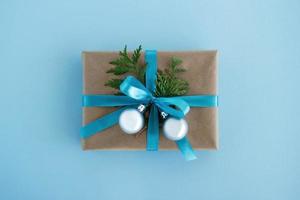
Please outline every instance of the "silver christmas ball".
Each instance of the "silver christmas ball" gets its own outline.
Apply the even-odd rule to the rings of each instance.
[[[188,125],[185,119],[178,119],[171,117],[168,117],[164,123],[163,128],[163,132],[166,138],[170,139],[171,140],[176,141],[181,139],[187,135],[188,129]]]
[[[120,128],[126,133],[129,134],[133,134],[137,133],[143,128],[144,124],[144,117],[141,112],[140,112],[136,109],[126,109],[120,114],[119,121]]]

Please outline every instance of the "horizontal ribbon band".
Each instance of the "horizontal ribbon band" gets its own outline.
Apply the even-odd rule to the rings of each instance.
[[[82,106],[85,107],[115,107],[127,105],[136,105],[141,103],[142,102],[140,101],[133,99],[132,98],[127,96],[105,95],[100,95],[94,94],[96,95],[83,95],[82,98]],[[214,107],[218,106],[218,96],[208,95],[197,95],[193,96],[182,96],[172,97],[172,99],[182,99],[191,107]],[[148,101],[144,101],[143,104],[149,103],[148,102]]]
[[[126,96],[107,95],[84,95],[82,98],[82,106],[87,107],[113,107],[117,106],[134,105],[138,104],[141,102]]]
[[[174,97],[175,99],[177,98],[182,99],[187,102],[190,107],[217,107],[218,105],[218,96],[212,95],[196,95],[192,96],[184,96]]]

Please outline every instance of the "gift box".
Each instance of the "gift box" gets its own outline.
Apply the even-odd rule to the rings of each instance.
[[[190,89],[188,95],[217,95],[217,51],[186,51],[184,52],[157,52],[157,60],[158,68],[163,69],[167,66],[172,56],[178,57],[183,61],[182,65],[187,71],[178,76],[188,81]],[[218,145],[217,107],[193,107],[186,116],[188,124],[188,133],[187,137],[194,149],[217,149]],[[110,62],[118,57],[118,52],[82,52],[83,64],[83,95],[98,94],[115,94],[114,90],[103,85],[112,77],[106,73],[111,67]],[[145,150],[146,146],[146,130],[136,135],[132,135],[124,134],[119,125],[115,125],[89,137],[82,139],[82,146],[84,150],[92,149],[115,150]],[[114,111],[118,107],[83,107],[83,126],[101,117]],[[160,133],[159,140],[159,149],[171,150],[177,148],[174,142],[167,139]],[[141,61],[144,62],[143,55]]]

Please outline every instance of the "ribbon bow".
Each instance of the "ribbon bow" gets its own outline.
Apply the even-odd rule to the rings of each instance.
[[[179,118],[183,118],[188,112],[190,107],[189,106],[184,100],[176,98],[168,97],[170,98],[158,97],[159,98],[154,97],[150,91],[146,88],[145,88],[143,84],[134,77],[132,76],[128,76],[122,83],[120,86],[120,91],[126,95],[134,99],[139,101],[142,104],[147,104],[145,105],[153,104],[159,108],[163,111],[174,117]],[[179,109],[176,109],[170,106],[174,106]]]
[[[88,107],[92,107],[99,106],[103,107],[120,106],[124,106],[119,109],[109,114],[97,119],[81,128],[81,138],[87,138],[112,126],[118,123],[119,116],[122,111],[130,107],[142,104],[151,106],[148,123],[147,138],[147,142],[146,147],[147,151],[158,151],[159,135],[159,131],[158,110],[163,111],[176,118],[183,118],[188,112],[191,107],[212,107],[217,106],[217,96],[211,95],[182,96],[174,97],[157,97],[153,96],[156,87],[157,59],[157,52],[154,50],[147,50],[145,53],[145,59],[147,64],[146,75],[146,87],[134,77],[129,76],[124,80],[120,86],[120,91],[127,96],[103,95],[83,95],[83,106]],[[187,160],[192,160],[197,158],[187,138],[185,137],[180,140],[175,141],[179,149]]]

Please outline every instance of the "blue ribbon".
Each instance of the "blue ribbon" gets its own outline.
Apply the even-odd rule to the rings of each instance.
[[[120,91],[127,96],[103,95],[83,95],[83,107],[107,107],[122,106],[122,107],[113,112],[102,117],[88,124],[81,128],[81,138],[87,138],[104,130],[118,123],[119,116],[123,110],[131,107],[135,107],[140,104],[151,105],[148,123],[146,150],[151,151],[157,151],[159,142],[159,111],[163,111],[176,118],[183,118],[188,112],[191,107],[213,107],[217,106],[217,96],[211,95],[180,96],[178,97],[156,97],[152,95],[155,93],[157,66],[157,52],[153,50],[147,50],[145,53],[145,59],[147,64],[146,77],[146,88],[142,83],[132,76],[128,76],[122,83],[120,86]],[[197,158],[187,138],[185,137],[179,141],[175,141],[179,149],[187,160],[192,160]]]

